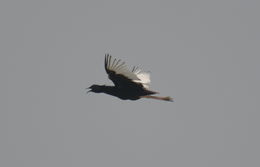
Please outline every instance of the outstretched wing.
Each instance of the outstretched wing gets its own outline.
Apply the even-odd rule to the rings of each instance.
[[[136,87],[143,88],[143,87],[147,89],[149,88],[150,80],[150,74],[146,72],[142,72],[139,68],[135,67],[130,71],[125,64],[125,62],[121,62],[121,60],[113,59],[110,54],[106,54],[105,57],[105,69],[109,77],[115,85],[117,87]]]

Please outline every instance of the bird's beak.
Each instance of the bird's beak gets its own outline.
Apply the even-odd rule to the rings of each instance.
[[[86,90],[89,89],[91,90],[89,90],[87,91],[86,94],[92,91],[91,88],[89,87],[90,88],[86,88]]]

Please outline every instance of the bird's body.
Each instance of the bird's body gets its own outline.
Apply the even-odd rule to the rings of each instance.
[[[120,63],[121,61],[122,60],[110,59],[112,58],[109,54],[105,55],[105,69],[109,77],[115,85],[116,86],[97,85],[93,85],[89,88],[91,92],[100,93],[105,93],[110,95],[115,96],[123,100],[137,100],[141,98],[151,98],[161,100],[171,101],[173,100],[169,97],[165,97],[151,96],[152,94],[156,94],[157,92],[152,91],[147,88],[149,88],[150,80],[150,74],[146,72],[141,71],[139,68],[134,67],[131,71],[127,69],[124,62]]]
[[[123,100],[137,100],[141,98],[141,96],[152,95],[150,94],[155,94],[157,93],[149,90],[147,90],[140,88],[118,88],[114,86],[98,85],[94,85],[94,87],[97,87],[98,91],[95,92],[97,93],[105,93],[110,95],[115,96]],[[93,87],[89,87],[92,88],[94,88]],[[93,89],[95,90],[95,88]]]

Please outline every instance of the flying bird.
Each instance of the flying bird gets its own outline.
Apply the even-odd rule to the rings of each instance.
[[[123,100],[137,100],[141,98],[149,98],[153,99],[169,101],[173,101],[173,100],[170,96],[164,97],[156,96],[152,96],[153,94],[157,94],[157,92],[150,90],[149,91],[150,78],[150,74],[147,72],[142,71],[142,70],[135,66],[130,71],[127,67],[126,64],[119,59],[119,60],[112,58],[112,56],[108,54],[105,55],[105,60],[104,64],[105,66],[105,70],[108,75],[109,79],[114,83],[114,86],[98,85],[95,84],[86,89],[91,89],[86,93],[90,92],[99,93],[105,93],[110,95],[115,96]]]

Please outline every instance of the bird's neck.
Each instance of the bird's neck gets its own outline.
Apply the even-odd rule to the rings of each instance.
[[[114,95],[115,89],[115,88],[116,87],[112,86],[101,85],[100,87],[103,93],[110,94],[110,95]]]

